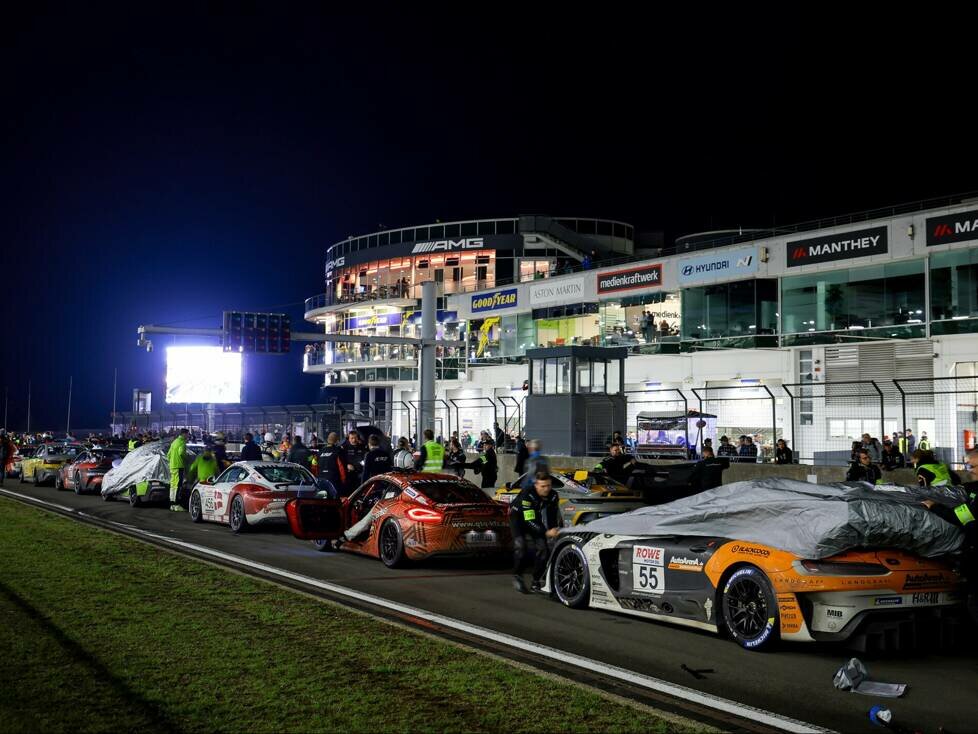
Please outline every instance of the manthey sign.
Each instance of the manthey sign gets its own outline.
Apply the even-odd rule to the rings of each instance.
[[[564,278],[546,279],[532,283],[529,287],[529,301],[531,306],[540,306],[552,304],[571,303],[579,303],[584,299],[585,280],[583,276],[573,278]]]
[[[748,247],[722,252],[716,252],[696,257],[684,258],[677,262],[677,279],[680,286],[686,286],[712,282],[726,278],[738,278],[755,274],[758,270],[758,251],[756,247]]]
[[[518,303],[518,288],[511,288],[490,293],[471,296],[471,312],[476,313],[491,312],[516,307]]]
[[[844,261],[888,253],[887,227],[876,227],[801,240],[787,242],[787,267],[796,267],[818,263],[837,261]]]
[[[933,246],[968,241],[978,239],[978,209],[965,212],[929,218],[926,221],[927,236],[926,241],[927,246]]]
[[[630,268],[611,272],[599,273],[597,277],[597,293],[601,295],[636,289],[651,287],[657,287],[662,285],[662,263],[657,264]]]

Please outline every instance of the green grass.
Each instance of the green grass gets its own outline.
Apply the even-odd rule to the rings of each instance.
[[[155,549],[151,546],[0,498],[0,732],[70,731],[389,732],[656,732],[685,730],[677,721],[526,670],[282,588]]]

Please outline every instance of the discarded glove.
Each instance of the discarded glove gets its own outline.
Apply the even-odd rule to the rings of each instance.
[[[856,658],[852,659],[838,670],[834,677],[833,683],[836,688],[866,695],[881,697],[896,698],[902,696],[908,684],[886,683],[869,680],[869,673],[864,664]]]

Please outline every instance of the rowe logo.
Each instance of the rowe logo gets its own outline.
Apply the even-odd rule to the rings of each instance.
[[[927,219],[927,246],[960,242],[978,239],[978,209],[958,214],[932,218]]]

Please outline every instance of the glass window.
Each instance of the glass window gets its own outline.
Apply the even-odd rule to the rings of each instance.
[[[606,386],[606,371],[609,363],[601,361],[591,363],[591,393],[604,393]]]
[[[399,244],[402,240],[402,230],[396,230],[389,233],[390,244]]]
[[[533,394],[541,395],[544,394],[545,385],[544,380],[544,371],[545,361],[540,359],[532,360],[532,382],[531,389]]]
[[[571,390],[571,385],[570,372],[571,362],[570,357],[561,357],[556,359],[556,388],[555,392],[558,394],[570,394]]]
[[[924,292],[923,261],[890,263],[864,268],[824,272],[782,279],[782,329],[785,334],[867,329],[922,323],[924,311]]]
[[[606,393],[611,395],[620,394],[622,390],[620,375],[620,360],[613,360],[606,363],[607,370],[606,385]]]
[[[618,238],[626,238],[626,229],[625,225],[618,223],[614,224],[613,232],[614,236]]]
[[[495,222],[496,228],[496,234],[513,234],[515,231],[515,221],[511,220],[500,220]]]
[[[579,234],[592,235],[596,233],[596,222],[593,220],[578,220],[578,230]]]
[[[952,323],[934,325],[936,329],[935,333],[954,333],[962,331],[975,331],[978,325],[957,323],[971,319],[978,319],[978,249],[971,249],[934,253],[930,259],[931,283],[931,317],[934,322],[945,321]]]
[[[591,392],[591,362],[585,359],[578,359],[576,365],[576,392],[582,394]]]
[[[596,223],[597,227],[597,234],[604,236],[612,236],[612,223],[604,221],[599,221]]]
[[[553,358],[545,360],[545,394],[554,394],[556,390],[557,378],[557,358]]]
[[[446,237],[456,237],[460,236],[460,224],[449,224],[451,225],[446,225],[444,229]]]
[[[495,221],[486,221],[484,222],[478,222],[478,233],[480,236],[489,235],[495,234]]]
[[[477,235],[478,231],[477,224],[478,223],[472,222],[461,223],[461,236],[468,237]]]
[[[429,227],[429,239],[439,239],[444,237],[444,226],[439,225],[435,226]]]

